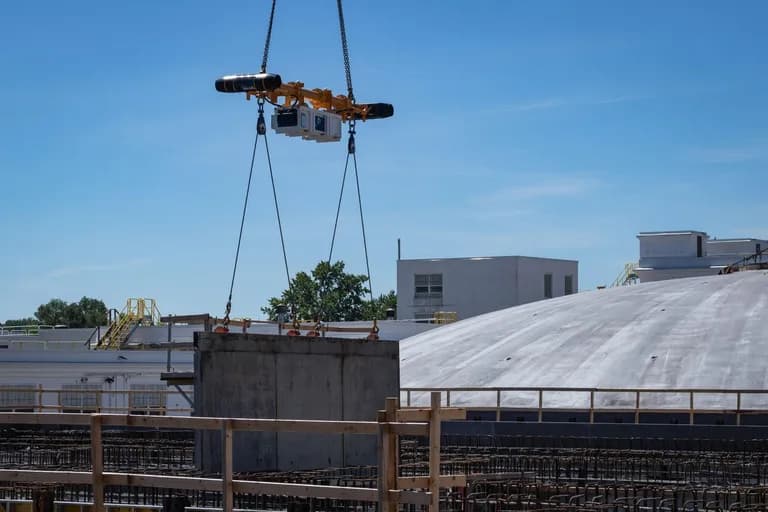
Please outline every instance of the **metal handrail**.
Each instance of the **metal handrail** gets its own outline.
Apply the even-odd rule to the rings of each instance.
[[[742,408],[742,395],[764,395],[768,397],[768,389],[679,388],[623,388],[571,387],[499,387],[465,386],[463,387],[401,387],[401,398],[405,392],[405,407],[413,407],[412,393],[440,392],[444,396],[446,405],[451,406],[451,393],[474,392],[495,393],[496,402],[495,406],[469,404],[462,402],[461,406],[476,411],[496,411],[496,421],[501,421],[501,411],[538,412],[537,422],[543,422],[543,412],[576,412],[589,414],[589,423],[594,423],[596,413],[634,413],[634,424],[639,424],[641,414],[657,413],[670,414],[687,414],[691,425],[695,424],[696,414],[736,414],[736,425],[741,425],[742,415],[768,414],[768,406],[761,408]],[[545,393],[585,393],[590,405],[583,407],[545,407]],[[671,394],[687,395],[688,403],[686,407],[654,407],[642,406],[642,395]],[[736,401],[735,407],[704,408],[696,407],[695,402],[697,395],[724,395],[733,396]],[[595,396],[606,393],[634,395],[634,406],[607,406],[599,407],[595,405]],[[537,393],[537,405],[533,407],[501,405],[503,393]]]
[[[768,246],[748,256],[746,256],[722,269],[720,273],[728,274],[740,269],[750,264],[750,260],[754,260],[754,264],[758,264],[763,262],[763,255],[768,256]],[[760,259],[760,262],[757,260]]]
[[[15,412],[63,412],[69,410],[86,410],[96,412],[108,412],[114,414],[125,414],[141,412],[173,416],[189,416],[193,411],[191,407],[170,407],[166,405],[170,396],[183,396],[182,391],[166,389],[136,389],[124,390],[43,388],[42,386],[30,387],[17,387],[0,385],[0,393],[27,393],[31,400],[6,405],[0,404],[0,410]],[[165,398],[162,405],[138,405],[134,403],[133,397],[144,395],[161,395]],[[79,394],[90,399],[95,398],[94,402],[78,404],[64,404],[62,400],[62,394]],[[110,396],[117,397],[115,401],[124,403],[124,405],[116,404],[102,405],[105,401],[103,396]]]

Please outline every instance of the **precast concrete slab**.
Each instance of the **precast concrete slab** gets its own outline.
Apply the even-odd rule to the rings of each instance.
[[[376,412],[384,407],[385,398],[397,396],[399,388],[399,347],[397,342],[248,334],[224,334],[195,332],[195,415],[222,417],[376,421]],[[377,461],[375,436],[360,435],[283,433],[252,433],[236,432],[234,442],[234,471],[290,470],[372,464]],[[204,471],[215,472],[221,468],[221,441],[219,432],[201,434],[198,439],[198,459]]]

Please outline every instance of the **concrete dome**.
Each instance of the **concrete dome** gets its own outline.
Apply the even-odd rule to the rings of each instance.
[[[679,279],[587,292],[506,309],[463,320],[404,339],[401,343],[401,383],[403,387],[540,386],[544,387],[768,389],[768,273],[760,270],[727,275]]]

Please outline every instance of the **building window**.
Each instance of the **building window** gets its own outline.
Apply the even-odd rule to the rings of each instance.
[[[129,406],[132,414],[162,414],[166,406],[166,396],[167,387],[162,384],[132,384],[130,387],[130,402]]]
[[[573,294],[573,276],[571,275],[566,275],[564,278],[564,294],[567,295]]]
[[[6,385],[0,386],[0,411],[9,412],[33,412],[36,405],[35,397],[36,389],[34,385],[26,384],[22,385]]]
[[[443,283],[442,274],[415,274],[415,298],[423,298],[442,299],[443,293]]]
[[[544,275],[544,294],[545,298],[552,298],[553,296],[552,279],[552,274],[549,273]]]
[[[101,385],[97,384],[65,384],[59,395],[60,403],[62,407],[62,412],[75,413],[86,413],[97,412],[101,405],[100,395]]]

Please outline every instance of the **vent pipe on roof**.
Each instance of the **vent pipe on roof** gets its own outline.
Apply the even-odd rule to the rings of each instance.
[[[401,258],[401,240],[399,237],[397,240],[397,256],[398,262]]]

